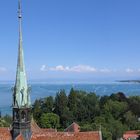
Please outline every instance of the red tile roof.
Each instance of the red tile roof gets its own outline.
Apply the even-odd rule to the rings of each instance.
[[[0,140],[11,140],[11,136],[10,129],[8,128],[2,128],[1,126],[0,131]]]
[[[24,140],[24,139],[22,135],[19,135],[16,140]]]
[[[80,126],[76,123],[75,122],[73,123],[68,127],[65,129],[65,132],[76,132],[74,133],[80,132]]]
[[[126,140],[130,139],[131,138],[138,138],[140,135],[140,130],[135,130],[137,131],[128,131],[123,134],[123,139]]]
[[[98,131],[92,132],[81,132],[77,133],[63,132],[47,132],[41,131],[43,132],[39,131],[41,132],[33,132],[31,140],[100,140],[100,136]],[[11,140],[11,138],[10,129],[6,128],[0,128],[0,140]],[[23,140],[23,138],[20,134],[17,138],[17,140]]]
[[[34,134],[32,135],[32,139],[30,140],[47,140],[45,139],[50,140],[100,140],[99,132],[81,132],[77,133],[61,132],[53,132],[49,133],[42,133]]]
[[[54,129],[43,129],[39,128],[37,124],[35,122],[33,123],[32,124],[32,136],[31,140],[100,140],[100,135],[99,131],[85,132],[58,132]],[[0,140],[11,140],[11,136],[10,129],[8,128],[0,128]],[[22,136],[23,135],[19,135],[17,138],[17,140],[24,140]],[[76,124],[74,124],[74,126],[79,126]],[[72,124],[71,126],[73,126]]]

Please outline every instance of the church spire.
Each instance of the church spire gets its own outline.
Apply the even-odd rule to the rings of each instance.
[[[15,94],[14,105],[14,107],[25,107],[23,106],[29,107],[31,103],[30,102],[30,97],[28,91],[27,81],[24,62],[24,57],[22,43],[22,17],[21,4],[21,0],[18,0],[18,11],[19,27],[19,42],[18,55],[17,70],[16,76],[15,91],[14,90]]]
[[[12,140],[16,140],[16,139],[18,135],[22,135],[24,139],[25,140],[30,140],[31,138],[31,133],[32,135],[31,128],[31,105],[29,92],[28,88],[26,75],[24,61],[24,57],[22,43],[22,15],[21,4],[21,0],[18,0],[18,11],[19,29],[19,39],[18,54],[17,69],[16,76],[16,80],[13,93],[13,120],[12,129],[11,134],[12,132]]]

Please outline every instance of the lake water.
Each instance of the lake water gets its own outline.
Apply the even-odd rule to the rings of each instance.
[[[55,96],[57,92],[61,89],[65,89],[67,95],[72,87],[75,89],[82,90],[90,92],[94,92],[98,95],[109,95],[113,93],[121,92],[125,93],[126,96],[136,95],[140,95],[140,84],[134,83],[102,83],[84,84],[56,84],[38,83],[32,83],[31,86],[31,97],[32,103],[33,103],[35,99],[44,98],[42,97],[51,96]],[[11,83],[0,83],[0,110],[2,113],[3,114],[11,114],[11,107],[10,107],[12,103],[12,93],[11,89],[13,86],[13,84]]]

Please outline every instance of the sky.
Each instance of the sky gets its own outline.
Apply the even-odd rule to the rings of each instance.
[[[140,0],[34,0],[22,0],[22,8],[23,22],[22,26],[23,30],[23,43],[25,62],[28,80],[68,79],[96,81],[100,80],[104,81],[108,80],[129,79],[140,79],[140,7]],[[18,0],[1,0],[0,3],[0,80],[14,80],[16,74],[18,39],[18,27],[17,8]]]

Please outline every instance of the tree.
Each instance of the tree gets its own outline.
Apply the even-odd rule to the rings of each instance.
[[[124,117],[124,123],[126,123],[129,129],[133,128],[133,127],[135,124],[137,120],[134,114],[130,111],[129,111],[125,113],[123,117]]]
[[[12,122],[12,117],[9,115],[5,115],[3,118],[3,120],[5,120],[7,124],[7,127],[8,125],[9,127]]]
[[[11,125],[12,121],[12,117],[8,115],[6,115],[0,118],[0,127],[9,127]]]
[[[120,92],[116,93],[118,94],[112,94],[110,95],[110,99],[114,101],[125,102],[127,102],[127,98],[124,93]]]
[[[84,103],[84,99],[86,95],[86,93],[82,91],[76,91],[77,95],[77,108],[75,116],[76,117],[76,121],[79,122],[86,120],[84,119],[87,118],[86,109],[86,107]]]
[[[41,106],[42,108],[42,104],[41,101],[42,103],[41,99],[39,100],[35,100],[35,103],[33,105],[33,116],[34,118],[37,122],[38,123],[42,113]]]
[[[41,115],[40,122],[40,126],[43,128],[54,128],[55,129],[59,127],[60,125],[60,120],[59,116],[53,113],[45,113]]]
[[[84,124],[81,128],[81,132],[92,131],[93,131],[93,129],[91,125],[89,124]]]
[[[124,125],[118,120],[110,120],[109,125],[108,127],[110,132],[111,132],[112,136],[112,139],[115,140],[122,137],[123,134],[126,129]]]
[[[72,124],[74,120],[73,119],[73,115],[71,111],[70,112],[68,107],[67,107],[63,110],[63,114],[61,114],[61,116],[60,120],[62,128],[66,128],[71,124]]]
[[[140,96],[132,96],[134,97],[130,97],[129,100],[129,109],[132,110],[133,113],[139,117],[140,117]]]
[[[100,107],[102,110],[104,106],[109,99],[110,99],[109,96],[105,95],[101,97],[100,100]]]
[[[91,121],[96,117],[94,116],[98,116],[100,112],[99,104],[99,100],[98,95],[97,97],[95,93],[90,93],[88,94],[87,94],[83,100],[83,104],[85,105],[87,117],[86,120],[90,122]]]
[[[107,128],[102,126],[102,132],[103,140],[112,140],[112,133],[111,132],[107,130]]]
[[[64,111],[67,107],[68,103],[68,99],[66,95],[65,90],[62,90],[58,93],[57,94],[55,98],[55,113],[59,115],[60,117],[62,115]]]
[[[48,97],[43,100],[42,109],[44,113],[49,113],[53,112],[54,108],[54,100],[52,96],[50,96]]]
[[[103,111],[107,113],[107,112],[112,114],[115,119],[119,119],[119,116],[120,118],[122,114],[126,112],[128,108],[128,104],[125,102],[114,101],[110,99],[111,100],[108,100],[104,106],[104,107]]]
[[[70,90],[70,93],[68,97],[68,106],[70,110],[71,111],[75,113],[77,109],[77,95],[73,88]]]
[[[6,121],[4,119],[0,118],[0,127],[6,127],[7,125]]]
[[[57,94],[55,100],[55,108],[54,112],[58,115],[60,116],[60,123],[62,128],[64,128],[68,126],[71,122],[72,118],[72,114],[69,110],[68,105],[68,96],[67,98],[66,94],[64,90],[62,90],[58,93]]]

